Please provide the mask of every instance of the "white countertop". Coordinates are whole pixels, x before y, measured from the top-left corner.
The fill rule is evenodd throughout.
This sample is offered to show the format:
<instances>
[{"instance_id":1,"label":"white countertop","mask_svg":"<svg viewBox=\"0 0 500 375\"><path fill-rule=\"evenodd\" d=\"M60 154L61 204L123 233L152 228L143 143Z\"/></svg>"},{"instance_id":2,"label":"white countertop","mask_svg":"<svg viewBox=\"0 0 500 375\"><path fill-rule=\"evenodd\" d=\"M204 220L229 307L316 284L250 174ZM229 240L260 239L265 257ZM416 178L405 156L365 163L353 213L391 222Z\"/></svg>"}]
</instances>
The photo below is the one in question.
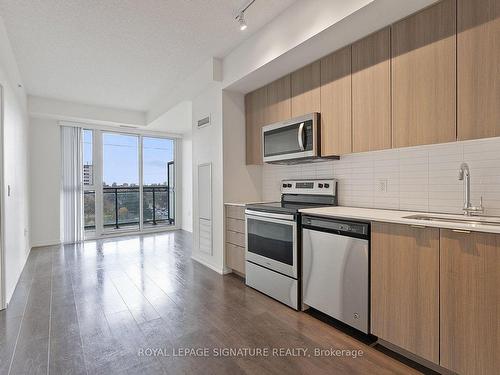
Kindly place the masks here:
<instances>
[{"instance_id":1,"label":"white countertop","mask_svg":"<svg viewBox=\"0 0 500 375\"><path fill-rule=\"evenodd\" d=\"M224 205L233 206L243 207L248 203L240 202L225 202Z\"/></svg>"},{"instance_id":2,"label":"white countertop","mask_svg":"<svg viewBox=\"0 0 500 375\"><path fill-rule=\"evenodd\" d=\"M270 202L257 202L253 201L251 202L225 202L224 205L233 206L243 207L247 205L248 204L268 203Z\"/></svg>"},{"instance_id":3,"label":"white countertop","mask_svg":"<svg viewBox=\"0 0 500 375\"><path fill-rule=\"evenodd\" d=\"M301 213L325 217L331 217L367 221L384 222L431 227L482 232L495 233L500 234L500 226L489 225L484 224L435 221L408 219L403 217L415 215L432 216L437 216L441 218L450 218L461 219L462 215L431 213L408 211L362 208L337 206L333 207L313 208L300 210ZM476 222L485 221L491 221L500 223L500 217L480 217L473 217Z\"/></svg>"}]
</instances>

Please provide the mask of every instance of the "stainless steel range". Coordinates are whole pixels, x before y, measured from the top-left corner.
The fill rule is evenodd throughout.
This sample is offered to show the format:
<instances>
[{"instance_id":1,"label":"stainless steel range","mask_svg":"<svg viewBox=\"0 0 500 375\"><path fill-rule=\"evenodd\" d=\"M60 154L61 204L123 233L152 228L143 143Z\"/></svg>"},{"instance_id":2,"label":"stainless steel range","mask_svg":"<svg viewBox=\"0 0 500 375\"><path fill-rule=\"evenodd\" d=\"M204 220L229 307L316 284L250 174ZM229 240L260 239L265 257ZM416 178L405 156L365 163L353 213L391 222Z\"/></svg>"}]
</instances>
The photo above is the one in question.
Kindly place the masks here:
<instances>
[{"instance_id":1,"label":"stainless steel range","mask_svg":"<svg viewBox=\"0 0 500 375\"><path fill-rule=\"evenodd\" d=\"M301 220L300 209L313 207L332 206L337 204L337 181L333 179L323 179L319 180L283 180L281 186L281 201L277 202L246 205L246 284L297 310L301 309Z\"/></svg>"}]
</instances>

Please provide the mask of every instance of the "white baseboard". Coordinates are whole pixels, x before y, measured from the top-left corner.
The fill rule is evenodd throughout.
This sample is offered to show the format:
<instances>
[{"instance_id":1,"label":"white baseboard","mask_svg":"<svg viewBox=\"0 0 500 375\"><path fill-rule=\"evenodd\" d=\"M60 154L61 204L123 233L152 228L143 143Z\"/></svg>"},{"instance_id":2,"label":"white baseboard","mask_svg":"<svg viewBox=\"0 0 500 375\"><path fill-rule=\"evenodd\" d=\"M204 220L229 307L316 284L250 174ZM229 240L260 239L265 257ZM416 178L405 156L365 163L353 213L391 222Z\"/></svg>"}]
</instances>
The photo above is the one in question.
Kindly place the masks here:
<instances>
[{"instance_id":1,"label":"white baseboard","mask_svg":"<svg viewBox=\"0 0 500 375\"><path fill-rule=\"evenodd\" d=\"M193 226L190 224L186 225L181 225L181 229L191 233L193 232Z\"/></svg>"},{"instance_id":2,"label":"white baseboard","mask_svg":"<svg viewBox=\"0 0 500 375\"><path fill-rule=\"evenodd\" d=\"M224 274L224 270L213 265L199 258L194 255L192 255L191 258L192 259L197 262L205 266L222 275Z\"/></svg>"},{"instance_id":3,"label":"white baseboard","mask_svg":"<svg viewBox=\"0 0 500 375\"><path fill-rule=\"evenodd\" d=\"M57 246L62 244L61 240L51 240L47 241L37 242L31 244L31 248L38 247L53 246Z\"/></svg>"},{"instance_id":4,"label":"white baseboard","mask_svg":"<svg viewBox=\"0 0 500 375\"><path fill-rule=\"evenodd\" d=\"M9 296L5 296L5 301L3 301L3 306L0 306L0 310L7 308L18 284L20 279L20 277L23 271L29 256L33 247L29 247L27 250L25 258L23 262L23 265L20 272L14 287L11 292Z\"/></svg>"}]
</instances>

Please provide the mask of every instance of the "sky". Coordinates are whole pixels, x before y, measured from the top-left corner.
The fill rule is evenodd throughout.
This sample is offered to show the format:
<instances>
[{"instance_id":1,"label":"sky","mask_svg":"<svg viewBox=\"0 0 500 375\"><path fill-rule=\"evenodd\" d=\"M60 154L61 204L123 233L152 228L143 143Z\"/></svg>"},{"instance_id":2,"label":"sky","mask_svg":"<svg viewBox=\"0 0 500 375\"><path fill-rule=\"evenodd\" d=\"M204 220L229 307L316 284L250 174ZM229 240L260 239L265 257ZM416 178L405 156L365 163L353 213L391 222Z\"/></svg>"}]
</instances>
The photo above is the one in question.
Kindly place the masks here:
<instances>
[{"instance_id":1,"label":"sky","mask_svg":"<svg viewBox=\"0 0 500 375\"><path fill-rule=\"evenodd\" d=\"M119 185L126 183L139 185L138 151L139 137L137 136L112 133L103 133L103 180L106 184L110 185L115 182ZM166 174L166 166L168 161L173 161L174 141L169 139L144 137L143 138L144 185L149 185L154 183L159 184L165 183L167 179ZM84 147L83 154L84 164L92 164L92 132L84 129Z\"/></svg>"}]
</instances>

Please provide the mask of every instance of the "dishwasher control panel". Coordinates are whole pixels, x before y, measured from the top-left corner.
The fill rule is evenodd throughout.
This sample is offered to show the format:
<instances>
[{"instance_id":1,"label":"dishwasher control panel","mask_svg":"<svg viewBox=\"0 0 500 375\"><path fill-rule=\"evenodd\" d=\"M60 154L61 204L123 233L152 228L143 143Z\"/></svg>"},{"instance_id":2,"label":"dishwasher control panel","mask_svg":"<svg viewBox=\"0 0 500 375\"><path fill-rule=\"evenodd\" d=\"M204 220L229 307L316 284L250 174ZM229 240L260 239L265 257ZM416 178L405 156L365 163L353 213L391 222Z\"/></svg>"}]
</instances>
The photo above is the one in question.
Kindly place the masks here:
<instances>
[{"instance_id":1,"label":"dishwasher control panel","mask_svg":"<svg viewBox=\"0 0 500 375\"><path fill-rule=\"evenodd\" d=\"M364 236L369 234L369 223L365 223L357 222L347 221L336 219L332 219L315 217L305 216L302 221L302 225L305 225L320 228L318 229L323 229L342 232L355 234Z\"/></svg>"}]
</instances>

